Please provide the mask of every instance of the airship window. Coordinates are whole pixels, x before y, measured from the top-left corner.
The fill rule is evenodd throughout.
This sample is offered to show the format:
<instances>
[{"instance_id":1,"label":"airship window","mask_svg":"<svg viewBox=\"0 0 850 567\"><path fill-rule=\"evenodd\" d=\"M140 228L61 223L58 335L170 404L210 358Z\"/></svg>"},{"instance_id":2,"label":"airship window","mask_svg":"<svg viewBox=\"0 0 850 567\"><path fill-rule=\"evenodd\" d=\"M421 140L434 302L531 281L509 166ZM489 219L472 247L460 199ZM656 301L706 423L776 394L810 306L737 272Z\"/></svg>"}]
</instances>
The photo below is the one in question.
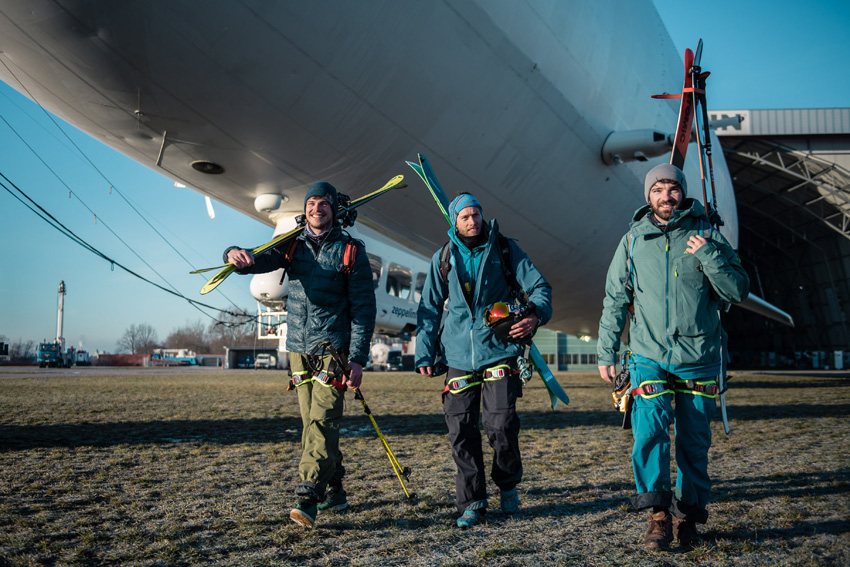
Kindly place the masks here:
<instances>
[{"instance_id":1,"label":"airship window","mask_svg":"<svg viewBox=\"0 0 850 567\"><path fill-rule=\"evenodd\" d=\"M426 277L426 275L422 273L417 273L416 280L416 284L414 290L414 299L417 303L420 301Z\"/></svg>"},{"instance_id":2,"label":"airship window","mask_svg":"<svg viewBox=\"0 0 850 567\"><path fill-rule=\"evenodd\" d=\"M382 270L382 261L380 257L373 254L367 252L372 272L373 284L373 290L378 288Z\"/></svg>"},{"instance_id":3,"label":"airship window","mask_svg":"<svg viewBox=\"0 0 850 567\"><path fill-rule=\"evenodd\" d=\"M410 293L412 274L412 270L392 262L389 266L387 274L387 283L386 290L389 295L398 297L402 299L407 299Z\"/></svg>"}]
</instances>

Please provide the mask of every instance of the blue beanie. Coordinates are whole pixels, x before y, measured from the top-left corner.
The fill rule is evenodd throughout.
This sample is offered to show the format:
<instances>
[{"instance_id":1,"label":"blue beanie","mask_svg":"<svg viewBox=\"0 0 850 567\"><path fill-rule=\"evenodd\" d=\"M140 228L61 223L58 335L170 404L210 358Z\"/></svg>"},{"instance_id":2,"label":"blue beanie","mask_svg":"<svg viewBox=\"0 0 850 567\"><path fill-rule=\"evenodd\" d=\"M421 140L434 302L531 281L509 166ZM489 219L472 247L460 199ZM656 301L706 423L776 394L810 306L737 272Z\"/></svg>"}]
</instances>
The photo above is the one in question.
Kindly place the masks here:
<instances>
[{"instance_id":1,"label":"blue beanie","mask_svg":"<svg viewBox=\"0 0 850 567\"><path fill-rule=\"evenodd\" d=\"M481 205L475 197L467 193L459 195L449 204L449 214L451 218L452 226L456 226L456 221L458 213L465 208L470 207L477 207L483 216L483 210Z\"/></svg>"},{"instance_id":2,"label":"blue beanie","mask_svg":"<svg viewBox=\"0 0 850 567\"><path fill-rule=\"evenodd\" d=\"M307 201L312 197L320 197L324 199L330 204L334 218L336 216L338 205L338 197L336 188L328 182L320 181L311 185L307 190L304 201L304 209L306 210Z\"/></svg>"}]
</instances>

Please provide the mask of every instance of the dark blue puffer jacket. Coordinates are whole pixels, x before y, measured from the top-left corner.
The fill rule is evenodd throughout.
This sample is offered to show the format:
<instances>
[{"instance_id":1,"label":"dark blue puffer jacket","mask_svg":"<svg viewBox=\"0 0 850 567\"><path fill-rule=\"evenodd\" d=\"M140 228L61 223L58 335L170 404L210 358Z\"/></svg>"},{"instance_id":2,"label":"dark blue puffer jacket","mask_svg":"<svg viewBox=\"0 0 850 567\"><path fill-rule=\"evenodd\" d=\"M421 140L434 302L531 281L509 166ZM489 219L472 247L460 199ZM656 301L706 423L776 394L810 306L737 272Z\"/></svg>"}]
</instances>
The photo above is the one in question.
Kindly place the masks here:
<instances>
[{"instance_id":1,"label":"dark blue puffer jacket","mask_svg":"<svg viewBox=\"0 0 850 567\"><path fill-rule=\"evenodd\" d=\"M286 347L289 352L308 353L321 342L328 340L339 351L349 353L349 359L362 365L367 363L376 316L376 305L371 268L363 243L355 240L356 256L351 273L347 275L343 272L343 257L346 245L353 237L337 226L317 239L302 232L291 265L288 270L289 286L287 323L288 329ZM236 271L241 274L270 272L285 267L285 255L288 245L254 257L256 264L246 269Z\"/></svg>"}]
</instances>

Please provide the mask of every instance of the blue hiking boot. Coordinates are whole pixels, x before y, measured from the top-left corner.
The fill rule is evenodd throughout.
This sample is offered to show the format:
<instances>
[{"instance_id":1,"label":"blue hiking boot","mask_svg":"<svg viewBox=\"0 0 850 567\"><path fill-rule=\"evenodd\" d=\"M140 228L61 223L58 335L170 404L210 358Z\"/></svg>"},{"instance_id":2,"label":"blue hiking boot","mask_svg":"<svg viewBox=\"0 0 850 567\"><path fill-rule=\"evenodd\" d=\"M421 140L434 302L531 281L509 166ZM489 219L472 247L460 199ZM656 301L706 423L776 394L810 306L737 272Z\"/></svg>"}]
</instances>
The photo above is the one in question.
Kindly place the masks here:
<instances>
[{"instance_id":1,"label":"blue hiking boot","mask_svg":"<svg viewBox=\"0 0 850 567\"><path fill-rule=\"evenodd\" d=\"M293 522L302 526L308 529L313 529L317 515L317 503L313 500L308 498L306 499L302 499L290 513L290 518Z\"/></svg>"},{"instance_id":2,"label":"blue hiking boot","mask_svg":"<svg viewBox=\"0 0 850 567\"><path fill-rule=\"evenodd\" d=\"M472 527L476 525L480 522L481 518L481 514L476 510L466 510L456 521L458 527L462 529L467 529Z\"/></svg>"},{"instance_id":3,"label":"blue hiking boot","mask_svg":"<svg viewBox=\"0 0 850 567\"><path fill-rule=\"evenodd\" d=\"M326 499L317 505L318 511L329 511L340 512L348 508L347 495L345 491L341 489L337 491L329 491Z\"/></svg>"},{"instance_id":4,"label":"blue hiking boot","mask_svg":"<svg viewBox=\"0 0 850 567\"><path fill-rule=\"evenodd\" d=\"M500 491L500 507L503 513L508 514L513 514L518 510L519 504L519 499L517 489L515 488L507 491Z\"/></svg>"}]
</instances>

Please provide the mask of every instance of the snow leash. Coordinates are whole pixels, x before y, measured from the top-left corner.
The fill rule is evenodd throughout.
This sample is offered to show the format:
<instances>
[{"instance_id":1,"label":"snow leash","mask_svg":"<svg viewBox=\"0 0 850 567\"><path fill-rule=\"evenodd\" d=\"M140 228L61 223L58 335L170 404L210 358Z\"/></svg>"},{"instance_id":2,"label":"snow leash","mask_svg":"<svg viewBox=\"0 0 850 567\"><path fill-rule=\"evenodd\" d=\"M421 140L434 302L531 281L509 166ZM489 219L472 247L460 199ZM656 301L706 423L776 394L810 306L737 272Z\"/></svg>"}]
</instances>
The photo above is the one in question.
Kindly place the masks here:
<instances>
[{"instance_id":1,"label":"snow leash","mask_svg":"<svg viewBox=\"0 0 850 567\"><path fill-rule=\"evenodd\" d=\"M409 501L415 498L415 494L408 491L405 484L405 480L409 481L409 475L412 473L410 468L401 466L377 424L359 388L353 388L355 400L359 400L363 407L365 413L369 418L384 448L389 460L406 496ZM316 347L316 350L325 349L342 370L347 379L351 370L346 359L339 354L329 341L325 341Z\"/></svg>"},{"instance_id":2,"label":"snow leash","mask_svg":"<svg viewBox=\"0 0 850 567\"><path fill-rule=\"evenodd\" d=\"M339 205L336 218L340 220L341 225L345 227L354 225L357 214L356 208L394 189L400 189L408 186L402 183L403 176L399 174L386 183L382 188L352 201L347 195L339 193ZM258 255L283 246L299 236L306 225L306 219L303 214L296 217L297 227L275 237L270 241L251 250L253 255ZM232 264L228 263L223 265L191 271L192 274L205 272L220 269L201 289L200 293L204 295L212 291L226 279L236 268Z\"/></svg>"},{"instance_id":3,"label":"snow leash","mask_svg":"<svg viewBox=\"0 0 850 567\"><path fill-rule=\"evenodd\" d=\"M449 225L453 226L448 212L450 201L436 177L428 159L423 154L418 154L419 164L407 161L407 163L423 181L431 194ZM569 405L569 398L555 378L536 346L530 340L529 345L530 361L542 380L549 396L552 409L555 410L559 402Z\"/></svg>"}]
</instances>

